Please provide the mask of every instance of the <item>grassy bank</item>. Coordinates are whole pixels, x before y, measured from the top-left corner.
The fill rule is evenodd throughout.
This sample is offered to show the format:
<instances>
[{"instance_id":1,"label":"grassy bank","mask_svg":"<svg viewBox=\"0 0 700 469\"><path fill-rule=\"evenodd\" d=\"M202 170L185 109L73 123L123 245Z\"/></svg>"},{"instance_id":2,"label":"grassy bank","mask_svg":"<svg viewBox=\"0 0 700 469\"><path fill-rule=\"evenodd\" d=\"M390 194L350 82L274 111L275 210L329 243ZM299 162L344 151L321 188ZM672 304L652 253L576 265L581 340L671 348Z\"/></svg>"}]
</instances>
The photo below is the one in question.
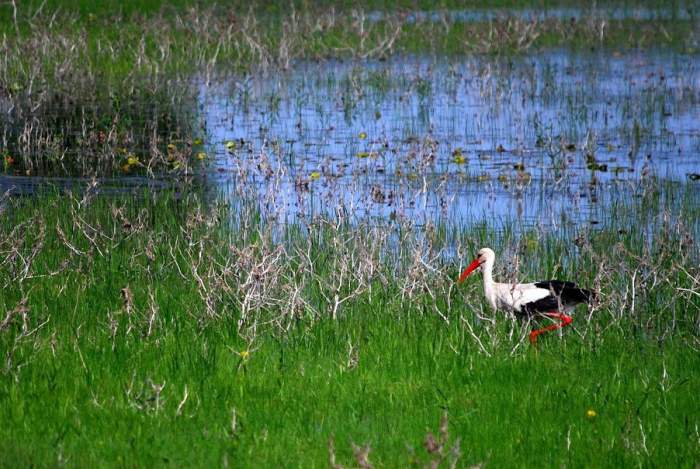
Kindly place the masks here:
<instances>
[{"instance_id":1,"label":"grassy bank","mask_svg":"<svg viewBox=\"0 0 700 469\"><path fill-rule=\"evenodd\" d=\"M624 205L616 208L607 229L581 234L573 245L562 237L538 239L536 234L518 237L485 229L464 230L448 240L440 229L416 236L397 227L352 227L326 222L288 229L280 238L251 211L231 217L226 206L184 193L178 199L168 195L115 199L79 195L3 201L0 228L1 321L0 431L5 465L200 464L325 466L332 456L341 465L362 465L366 447L372 464L390 466L456 460L457 464L609 466L670 463L680 467L698 460L698 347L698 299L697 205L683 203L666 217L645 218ZM601 292L601 301L591 311L579 310L572 329L544 339L538 352L525 343L528 327L483 309L479 281L457 286L454 282L461 260L443 256L453 246L464 261L482 245L492 245L501 255L498 275L502 278L573 277ZM659 203L652 193L636 207Z\"/></svg>"}]
</instances>

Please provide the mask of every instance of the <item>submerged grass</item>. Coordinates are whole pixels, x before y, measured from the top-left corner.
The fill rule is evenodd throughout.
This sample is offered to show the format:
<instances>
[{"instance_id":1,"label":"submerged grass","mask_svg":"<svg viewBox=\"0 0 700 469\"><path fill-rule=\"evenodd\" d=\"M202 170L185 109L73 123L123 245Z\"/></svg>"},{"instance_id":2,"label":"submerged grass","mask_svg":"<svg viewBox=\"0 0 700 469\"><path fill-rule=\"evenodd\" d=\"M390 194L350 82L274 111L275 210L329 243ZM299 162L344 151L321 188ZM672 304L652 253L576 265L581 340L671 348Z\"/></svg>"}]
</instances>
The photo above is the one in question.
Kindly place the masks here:
<instances>
[{"instance_id":1,"label":"submerged grass","mask_svg":"<svg viewBox=\"0 0 700 469\"><path fill-rule=\"evenodd\" d=\"M579 234L574 243L533 233L519 238L485 229L464 229L448 241L440 228L420 234L394 226L351 226L328 219L289 229L281 239L249 209L232 218L226 205L187 192L112 199L95 196L94 188L83 194L49 194L33 199L3 201L0 217L0 350L3 354L0 381L0 436L6 465L175 464L291 465L423 465L435 461L460 465L551 466L689 465L700 459L698 353L700 345L700 284L697 203L680 189L677 209L644 225L631 223L655 196L651 190L634 207L614 206L615 216L605 229ZM483 309L478 281L457 287L458 258L468 257L485 244L500 252L500 278L568 277L601 291L601 302L590 310L579 310L572 329L543 339L539 352L526 345L527 326Z\"/></svg>"}]
</instances>

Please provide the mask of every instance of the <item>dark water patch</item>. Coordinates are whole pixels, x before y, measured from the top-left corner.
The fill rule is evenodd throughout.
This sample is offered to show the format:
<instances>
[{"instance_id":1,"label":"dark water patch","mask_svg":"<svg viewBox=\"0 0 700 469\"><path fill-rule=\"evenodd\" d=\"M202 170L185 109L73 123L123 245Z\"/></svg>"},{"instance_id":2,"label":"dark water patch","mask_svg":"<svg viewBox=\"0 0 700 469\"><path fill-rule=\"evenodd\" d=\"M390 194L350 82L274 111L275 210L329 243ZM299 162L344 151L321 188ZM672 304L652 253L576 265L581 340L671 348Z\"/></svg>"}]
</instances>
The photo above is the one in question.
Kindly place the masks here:
<instances>
[{"instance_id":1,"label":"dark water patch","mask_svg":"<svg viewBox=\"0 0 700 469\"><path fill-rule=\"evenodd\" d=\"M134 195L157 192L167 190L177 190L185 181L172 178L125 177L119 178L85 178L63 177L37 177L0 175L0 194L18 197L31 197L42 193L67 192L74 194L84 194L89 192L95 195L113 196Z\"/></svg>"}]
</instances>

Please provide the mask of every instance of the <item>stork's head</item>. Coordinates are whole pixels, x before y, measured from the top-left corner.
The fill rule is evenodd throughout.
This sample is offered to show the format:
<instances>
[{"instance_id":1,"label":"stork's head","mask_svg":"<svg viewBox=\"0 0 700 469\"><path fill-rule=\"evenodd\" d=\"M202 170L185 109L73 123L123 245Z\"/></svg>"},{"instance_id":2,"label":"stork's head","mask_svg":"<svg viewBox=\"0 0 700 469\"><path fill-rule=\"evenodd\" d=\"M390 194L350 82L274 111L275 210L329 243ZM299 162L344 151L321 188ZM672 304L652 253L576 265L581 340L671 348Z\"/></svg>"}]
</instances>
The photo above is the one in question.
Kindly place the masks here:
<instances>
[{"instance_id":1,"label":"stork's head","mask_svg":"<svg viewBox=\"0 0 700 469\"><path fill-rule=\"evenodd\" d=\"M495 254L493 250L489 248L481 248L478 252L475 258L467 268L463 271L458 280L458 282L462 282L474 271L478 269L482 269L486 266L492 267L495 260Z\"/></svg>"}]
</instances>

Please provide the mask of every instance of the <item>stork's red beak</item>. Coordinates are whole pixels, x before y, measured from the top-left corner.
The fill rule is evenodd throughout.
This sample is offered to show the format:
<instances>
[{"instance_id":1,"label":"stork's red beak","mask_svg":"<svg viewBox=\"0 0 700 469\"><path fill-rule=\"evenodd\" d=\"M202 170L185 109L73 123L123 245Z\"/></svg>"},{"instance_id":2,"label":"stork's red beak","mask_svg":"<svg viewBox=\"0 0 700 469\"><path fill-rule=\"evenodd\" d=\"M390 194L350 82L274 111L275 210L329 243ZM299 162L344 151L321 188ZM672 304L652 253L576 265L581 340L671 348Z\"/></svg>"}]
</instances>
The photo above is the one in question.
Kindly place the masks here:
<instances>
[{"instance_id":1,"label":"stork's red beak","mask_svg":"<svg viewBox=\"0 0 700 469\"><path fill-rule=\"evenodd\" d=\"M476 269L481 265L479 258L477 258L463 271L458 280L458 282L462 282Z\"/></svg>"}]
</instances>

